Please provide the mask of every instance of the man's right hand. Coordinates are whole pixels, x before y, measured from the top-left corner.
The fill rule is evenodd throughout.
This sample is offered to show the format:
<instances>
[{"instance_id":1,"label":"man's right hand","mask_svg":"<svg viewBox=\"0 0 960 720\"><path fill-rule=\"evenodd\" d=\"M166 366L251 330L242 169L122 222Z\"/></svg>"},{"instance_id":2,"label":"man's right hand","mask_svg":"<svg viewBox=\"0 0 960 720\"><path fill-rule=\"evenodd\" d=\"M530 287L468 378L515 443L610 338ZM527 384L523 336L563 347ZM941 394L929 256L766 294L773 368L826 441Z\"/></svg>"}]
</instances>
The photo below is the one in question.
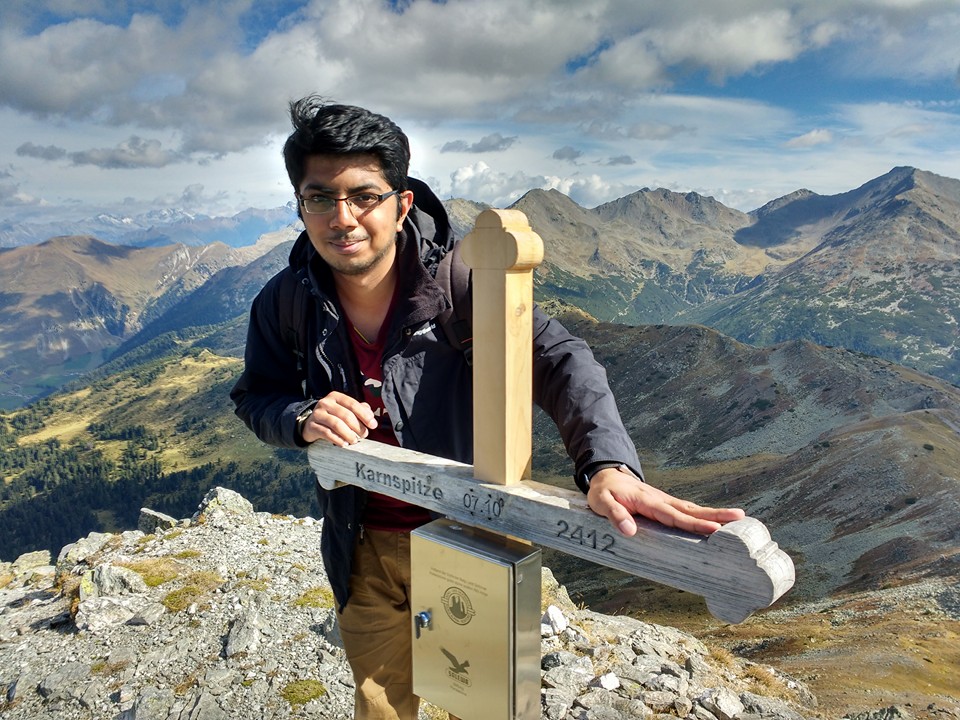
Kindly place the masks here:
<instances>
[{"instance_id":1,"label":"man's right hand","mask_svg":"<svg viewBox=\"0 0 960 720\"><path fill-rule=\"evenodd\" d=\"M318 440L325 440L337 446L344 447L354 444L367 437L370 430L378 428L377 421L369 404L359 401L352 397L339 392L332 392L319 401L301 428L301 437L308 444Z\"/></svg>"}]
</instances>

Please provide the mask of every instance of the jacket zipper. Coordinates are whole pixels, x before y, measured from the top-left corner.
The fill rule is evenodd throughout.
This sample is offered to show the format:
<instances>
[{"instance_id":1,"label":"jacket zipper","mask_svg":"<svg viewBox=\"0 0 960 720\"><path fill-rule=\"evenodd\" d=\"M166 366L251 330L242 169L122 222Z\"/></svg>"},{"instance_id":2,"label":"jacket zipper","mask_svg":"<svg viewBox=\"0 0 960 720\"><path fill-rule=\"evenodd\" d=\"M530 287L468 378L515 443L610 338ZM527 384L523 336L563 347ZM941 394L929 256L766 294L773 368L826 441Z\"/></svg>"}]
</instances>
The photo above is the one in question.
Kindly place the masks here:
<instances>
[{"instance_id":1,"label":"jacket zipper","mask_svg":"<svg viewBox=\"0 0 960 720\"><path fill-rule=\"evenodd\" d=\"M320 361L326 370L332 387L335 381L335 368L339 375L339 379L341 384L339 388L340 392L347 392L348 386L346 375L343 366L339 363L335 365L325 351L324 343L321 341L316 344L316 350L319 356ZM322 333L322 337L326 338L327 332L325 329Z\"/></svg>"}]
</instances>

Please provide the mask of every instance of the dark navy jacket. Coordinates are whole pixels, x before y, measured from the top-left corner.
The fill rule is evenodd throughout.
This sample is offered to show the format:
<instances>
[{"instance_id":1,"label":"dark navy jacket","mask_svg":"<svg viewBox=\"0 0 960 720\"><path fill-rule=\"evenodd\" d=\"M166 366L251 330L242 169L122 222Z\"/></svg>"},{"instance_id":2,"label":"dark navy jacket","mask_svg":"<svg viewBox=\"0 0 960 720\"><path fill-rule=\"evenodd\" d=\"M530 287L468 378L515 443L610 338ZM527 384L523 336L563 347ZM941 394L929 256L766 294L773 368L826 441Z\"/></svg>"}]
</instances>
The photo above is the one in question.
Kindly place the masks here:
<instances>
[{"instance_id":1,"label":"dark navy jacket","mask_svg":"<svg viewBox=\"0 0 960 720\"><path fill-rule=\"evenodd\" d=\"M463 352L450 345L442 328L434 321L450 303L433 277L442 258L450 261L455 240L443 206L425 184L410 179L416 201L398 237L399 293L384 351L382 399L401 447L472 464L472 374ZM303 232L291 250L289 266L272 278L254 300L250 317L243 373L231 393L238 415L264 443L289 448L304 446L295 429L298 414L331 391L340 391L362 400L359 375L333 288L331 273ZM624 428L602 367L595 361L588 345L534 306L534 401L555 420L577 474L597 462L621 462L641 473L635 448ZM321 545L324 563L339 607L348 600L353 549L366 499L366 491L351 486L329 491L318 489L324 522ZM293 308L282 308L284 296L280 289L286 272L308 279L309 293L306 333L317 344L307 349L303 372L299 371L297 356L284 329Z\"/></svg>"}]
</instances>

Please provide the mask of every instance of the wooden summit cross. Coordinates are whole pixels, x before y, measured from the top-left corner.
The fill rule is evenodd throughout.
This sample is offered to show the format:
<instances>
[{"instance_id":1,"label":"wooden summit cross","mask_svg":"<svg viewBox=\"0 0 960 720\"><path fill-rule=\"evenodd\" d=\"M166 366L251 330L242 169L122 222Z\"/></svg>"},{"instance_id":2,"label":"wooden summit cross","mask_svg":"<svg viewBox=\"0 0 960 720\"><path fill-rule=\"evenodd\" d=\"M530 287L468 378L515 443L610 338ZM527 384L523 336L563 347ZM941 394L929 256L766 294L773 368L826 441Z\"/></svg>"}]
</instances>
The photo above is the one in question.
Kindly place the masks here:
<instances>
[{"instance_id":1,"label":"wooden summit cross","mask_svg":"<svg viewBox=\"0 0 960 720\"><path fill-rule=\"evenodd\" d=\"M583 493L531 481L532 433L532 350L533 270L542 260L543 244L520 211L487 210L478 217L474 230L463 240L462 255L473 271L474 466L366 440L344 449L325 443L313 443L308 450L309 461L322 486L329 490L346 483L427 508L458 522L528 541L705 597L709 612L723 621L736 623L777 600L794 584L794 566L760 521L749 517L728 524L707 537L676 530L639 517L637 535L628 539L614 530L608 520L590 511Z\"/></svg>"}]
</instances>

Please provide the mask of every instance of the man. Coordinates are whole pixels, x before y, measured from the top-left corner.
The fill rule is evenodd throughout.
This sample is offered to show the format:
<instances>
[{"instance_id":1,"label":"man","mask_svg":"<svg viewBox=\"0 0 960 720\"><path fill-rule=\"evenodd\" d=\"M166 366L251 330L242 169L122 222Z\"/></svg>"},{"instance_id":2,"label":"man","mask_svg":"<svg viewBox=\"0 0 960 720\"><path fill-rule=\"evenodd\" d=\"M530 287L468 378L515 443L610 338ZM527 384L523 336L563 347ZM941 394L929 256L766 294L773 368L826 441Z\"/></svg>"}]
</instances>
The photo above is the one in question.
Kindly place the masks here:
<instances>
[{"instance_id":1,"label":"man","mask_svg":"<svg viewBox=\"0 0 960 720\"><path fill-rule=\"evenodd\" d=\"M284 158L305 228L290 254L290 265L266 284L251 308L244 372L231 394L238 414L263 441L283 447L303 447L314 441L346 446L368 438L467 463L472 462L472 376L463 351L451 345L436 320L450 304L434 277L439 263L451 262L455 240L442 205L425 184L408 177L409 145L405 134L389 119L357 107L327 104L315 96L291 104L293 130L284 147ZM321 549L336 600L343 644L356 679L356 718L413 720L420 700L412 694L409 588L409 531L431 519L425 510L352 486L328 492L317 488L324 520ZM628 537L636 532L635 513L669 525L705 535L744 515L741 510L705 508L673 497L644 483L636 450L622 424L603 371L584 342L534 308L534 399L555 421L574 464L576 483L586 492L590 507ZM296 322L305 327L306 347L300 348L288 328ZM307 300L295 308L290 288L299 283Z\"/></svg>"}]
</instances>

